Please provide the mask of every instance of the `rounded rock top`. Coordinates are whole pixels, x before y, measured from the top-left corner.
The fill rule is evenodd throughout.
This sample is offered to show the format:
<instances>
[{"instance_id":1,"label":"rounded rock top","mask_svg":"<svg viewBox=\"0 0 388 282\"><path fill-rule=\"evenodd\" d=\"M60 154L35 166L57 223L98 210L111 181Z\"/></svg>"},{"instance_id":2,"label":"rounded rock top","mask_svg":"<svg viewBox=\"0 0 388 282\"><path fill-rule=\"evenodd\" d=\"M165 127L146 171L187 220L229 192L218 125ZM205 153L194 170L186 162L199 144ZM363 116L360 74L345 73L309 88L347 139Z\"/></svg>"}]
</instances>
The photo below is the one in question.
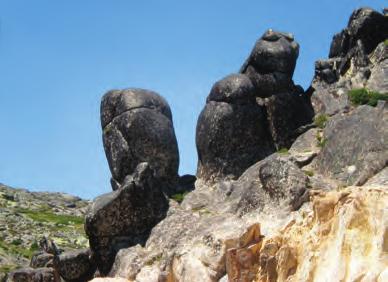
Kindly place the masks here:
<instances>
[{"instance_id":1,"label":"rounded rock top","mask_svg":"<svg viewBox=\"0 0 388 282\"><path fill-rule=\"evenodd\" d=\"M232 103L238 101L243 101L245 102L254 99L255 89L249 77L244 74L232 74L225 77L214 84L207 99L207 102L213 101L220 102L225 102Z\"/></svg>"},{"instance_id":2,"label":"rounded rock top","mask_svg":"<svg viewBox=\"0 0 388 282\"><path fill-rule=\"evenodd\" d=\"M294 40L294 36L289 33L279 32L271 30L268 30L256 43L250 56L249 63L260 73L267 73L280 72L292 76L299 53L299 44Z\"/></svg>"},{"instance_id":3,"label":"rounded rock top","mask_svg":"<svg viewBox=\"0 0 388 282\"><path fill-rule=\"evenodd\" d=\"M159 112L164 115L169 119L172 120L172 116L170 108L166 100L156 92L144 89L136 88L128 88L121 90L113 90L109 91L103 96L101 104L101 124L103 128L108 124L116 117L128 111L135 109L144 108L153 109Z\"/></svg>"}]
</instances>

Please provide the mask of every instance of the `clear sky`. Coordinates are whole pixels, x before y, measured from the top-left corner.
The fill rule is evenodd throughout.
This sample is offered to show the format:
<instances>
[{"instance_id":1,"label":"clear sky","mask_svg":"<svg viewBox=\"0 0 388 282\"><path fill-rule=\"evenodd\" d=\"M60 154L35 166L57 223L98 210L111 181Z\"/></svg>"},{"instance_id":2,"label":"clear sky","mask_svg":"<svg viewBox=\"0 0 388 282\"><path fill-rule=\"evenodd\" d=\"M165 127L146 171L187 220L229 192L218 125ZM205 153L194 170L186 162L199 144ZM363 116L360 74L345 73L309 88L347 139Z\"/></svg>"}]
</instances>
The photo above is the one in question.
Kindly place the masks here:
<instances>
[{"instance_id":1,"label":"clear sky","mask_svg":"<svg viewBox=\"0 0 388 282\"><path fill-rule=\"evenodd\" d=\"M38 190L67 192L86 198L91 198L111 190L109 183L110 175L102 145L99 110L101 96L108 90L114 88L139 87L157 91L167 99L172 109L175 128L180 151L180 174L195 173L197 160L195 145L195 129L197 118L212 84L217 80L238 70L251 50L256 40L268 28L294 33L296 39L300 44L300 54L294 77L295 82L306 88L312 79L315 59L327 57L332 36L346 25L353 8L368 6L381 10L387 1L333 0L286 0L282 1L214 0L176 1L86 0L0 0L0 182L12 186Z\"/></svg>"}]
</instances>

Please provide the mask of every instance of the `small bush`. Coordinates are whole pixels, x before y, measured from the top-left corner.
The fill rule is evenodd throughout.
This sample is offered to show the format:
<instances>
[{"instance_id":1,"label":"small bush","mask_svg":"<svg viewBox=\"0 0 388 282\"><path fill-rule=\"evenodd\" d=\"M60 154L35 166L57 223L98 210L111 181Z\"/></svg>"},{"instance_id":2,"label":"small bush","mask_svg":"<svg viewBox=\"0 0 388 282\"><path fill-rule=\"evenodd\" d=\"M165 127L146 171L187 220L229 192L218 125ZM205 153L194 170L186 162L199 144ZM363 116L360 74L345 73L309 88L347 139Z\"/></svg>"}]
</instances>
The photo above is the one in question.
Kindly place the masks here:
<instances>
[{"instance_id":1,"label":"small bush","mask_svg":"<svg viewBox=\"0 0 388 282\"><path fill-rule=\"evenodd\" d=\"M317 145L322 148L326 145L327 141L327 138L324 137L318 132L316 136L317 140L318 145L317 143Z\"/></svg>"},{"instance_id":2,"label":"small bush","mask_svg":"<svg viewBox=\"0 0 388 282\"><path fill-rule=\"evenodd\" d=\"M187 192L183 192L185 193L180 193L172 195L171 198L178 202L179 203L181 203L186 195L189 193Z\"/></svg>"},{"instance_id":3,"label":"small bush","mask_svg":"<svg viewBox=\"0 0 388 282\"><path fill-rule=\"evenodd\" d=\"M348 94L350 100L353 105L365 105L376 106L378 102L378 100L382 100L387 101L388 99L388 94L384 94L366 89L367 88L361 88L359 89L354 89L349 91Z\"/></svg>"},{"instance_id":4,"label":"small bush","mask_svg":"<svg viewBox=\"0 0 388 282\"><path fill-rule=\"evenodd\" d=\"M289 153L287 148L282 148L278 150L277 153L285 155Z\"/></svg>"},{"instance_id":5,"label":"small bush","mask_svg":"<svg viewBox=\"0 0 388 282\"><path fill-rule=\"evenodd\" d=\"M13 245L18 246L22 244L23 242L20 238L19 239L15 239L10 243Z\"/></svg>"},{"instance_id":6,"label":"small bush","mask_svg":"<svg viewBox=\"0 0 388 282\"><path fill-rule=\"evenodd\" d=\"M303 171L306 175L310 177L314 176L314 172L310 170L303 170Z\"/></svg>"},{"instance_id":7,"label":"small bush","mask_svg":"<svg viewBox=\"0 0 388 282\"><path fill-rule=\"evenodd\" d=\"M388 39L385 39L384 44L386 46L388 46Z\"/></svg>"},{"instance_id":8,"label":"small bush","mask_svg":"<svg viewBox=\"0 0 388 282\"><path fill-rule=\"evenodd\" d=\"M325 114L321 114L317 115L314 119L314 124L319 128L323 129L325 127L328 120L328 116Z\"/></svg>"}]
</instances>

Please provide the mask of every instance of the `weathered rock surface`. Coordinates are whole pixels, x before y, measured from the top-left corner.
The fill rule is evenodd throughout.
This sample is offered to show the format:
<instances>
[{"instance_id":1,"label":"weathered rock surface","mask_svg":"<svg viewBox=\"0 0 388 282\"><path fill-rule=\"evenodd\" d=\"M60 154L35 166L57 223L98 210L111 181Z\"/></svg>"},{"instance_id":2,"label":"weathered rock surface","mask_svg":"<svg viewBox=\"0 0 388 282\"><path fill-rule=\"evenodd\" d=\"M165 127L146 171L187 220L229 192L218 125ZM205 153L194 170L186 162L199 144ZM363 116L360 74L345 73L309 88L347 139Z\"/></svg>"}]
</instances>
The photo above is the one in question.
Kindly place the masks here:
<instances>
[{"instance_id":1,"label":"weathered rock surface","mask_svg":"<svg viewBox=\"0 0 388 282\"><path fill-rule=\"evenodd\" d=\"M250 166L272 153L277 149L290 146L297 136L301 134L300 127L310 123L313 116L313 111L309 98L304 93L302 88L293 84L292 77L299 51L299 45L293 40L293 35L269 30L257 41L249 57L241 69L240 74L233 74L215 83L207 99L206 105L200 115L197 125L196 141L198 154L198 162L197 177L205 181L214 182L221 179L236 179Z\"/></svg>"},{"instance_id":2,"label":"weathered rock surface","mask_svg":"<svg viewBox=\"0 0 388 282\"><path fill-rule=\"evenodd\" d=\"M66 252L59 255L55 257L53 267L65 281L89 281L93 276L95 272L96 268L95 263L92 261L90 249L84 249L82 250L78 250Z\"/></svg>"},{"instance_id":3,"label":"weathered rock surface","mask_svg":"<svg viewBox=\"0 0 388 282\"><path fill-rule=\"evenodd\" d=\"M125 177L132 174L139 163L148 162L150 166L155 172L155 176L168 182L173 182L176 180L179 163L178 149L172 121L171 111L166 101L161 96L154 92L141 89L126 89L124 90L113 90L104 95L101 104L101 122L103 130L103 135L104 147L106 155L112 175L112 188L115 190L124 183Z\"/></svg>"},{"instance_id":4,"label":"weathered rock surface","mask_svg":"<svg viewBox=\"0 0 388 282\"><path fill-rule=\"evenodd\" d=\"M60 280L59 276L53 268L39 268L35 269L29 268L24 268L26 269L21 269L11 272L7 277L6 282L60 282Z\"/></svg>"},{"instance_id":5,"label":"weathered rock surface","mask_svg":"<svg viewBox=\"0 0 388 282\"><path fill-rule=\"evenodd\" d=\"M300 214L277 233L263 240L261 249L256 253L259 257L256 281L385 281L388 264L386 260L387 250L387 239L388 233L386 204L388 200L387 188L350 187L341 191L334 191L326 193L318 192L313 195L312 206L310 210Z\"/></svg>"},{"instance_id":6,"label":"weathered rock surface","mask_svg":"<svg viewBox=\"0 0 388 282\"><path fill-rule=\"evenodd\" d=\"M387 55L388 51L388 46L383 42L388 36L388 18L374 10L367 8L362 8L355 11L350 18L348 25L343 31L334 36L330 50L329 59L316 61L315 74L309 93L313 94L311 98L316 113L324 113L330 115L349 110L351 105L347 96L348 91L355 88L365 88L383 93L388 92L388 59Z\"/></svg>"},{"instance_id":7,"label":"weathered rock surface","mask_svg":"<svg viewBox=\"0 0 388 282\"><path fill-rule=\"evenodd\" d=\"M384 168L388 162L388 108L386 102L382 102L375 108L366 105L359 107L347 115L338 115L329 120L324 130L325 144L316 160L315 165L319 172L328 177L337 179L343 182L347 185L362 185L370 178Z\"/></svg>"},{"instance_id":8,"label":"weathered rock surface","mask_svg":"<svg viewBox=\"0 0 388 282\"><path fill-rule=\"evenodd\" d=\"M296 63L297 58L299 54L299 44L294 40L293 35L288 33L276 32L272 30L268 30L256 43L250 55L239 72L246 74L252 81L255 87L255 96L260 97L269 97L278 93L289 92L294 86L292 78Z\"/></svg>"},{"instance_id":9,"label":"weathered rock surface","mask_svg":"<svg viewBox=\"0 0 388 282\"><path fill-rule=\"evenodd\" d=\"M274 151L271 138L268 131L265 126L265 115L264 108L255 102L253 85L245 75L240 74L229 76L218 82L214 86L208 98L206 106L199 116L197 126L196 141L198 153L198 164L197 177L209 180L219 178L236 178L248 167L258 160L263 158Z\"/></svg>"},{"instance_id":10,"label":"weathered rock surface","mask_svg":"<svg viewBox=\"0 0 388 282\"><path fill-rule=\"evenodd\" d=\"M163 194L160 186L160 182L155 178L153 170L149 167L148 163L141 163L137 167L133 176L127 177L120 189L96 198L86 216L85 230L89 238L90 246L94 254L99 269L102 274L107 274L111 267L118 249L139 243L144 243L152 227L158 223L165 216L168 206L167 200Z\"/></svg>"}]
</instances>

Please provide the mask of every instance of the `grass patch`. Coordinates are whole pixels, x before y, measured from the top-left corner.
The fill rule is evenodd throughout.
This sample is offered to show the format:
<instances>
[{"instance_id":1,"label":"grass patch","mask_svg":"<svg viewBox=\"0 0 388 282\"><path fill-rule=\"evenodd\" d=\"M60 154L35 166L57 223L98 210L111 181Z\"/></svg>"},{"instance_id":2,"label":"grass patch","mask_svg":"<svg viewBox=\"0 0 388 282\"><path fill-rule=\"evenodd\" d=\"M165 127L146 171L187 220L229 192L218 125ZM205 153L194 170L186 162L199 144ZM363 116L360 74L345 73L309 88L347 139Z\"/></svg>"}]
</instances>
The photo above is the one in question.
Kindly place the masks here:
<instances>
[{"instance_id":1,"label":"grass patch","mask_svg":"<svg viewBox=\"0 0 388 282\"><path fill-rule=\"evenodd\" d=\"M63 225L65 226L70 225L81 225L85 222L84 221L83 217L74 216L70 215L61 215L55 214L46 210L36 210L38 211L20 208L16 210L18 213L23 214L35 221L45 223L51 222L58 226Z\"/></svg>"},{"instance_id":2,"label":"grass patch","mask_svg":"<svg viewBox=\"0 0 388 282\"><path fill-rule=\"evenodd\" d=\"M384 41L384 45L387 46L388 46L388 39L385 39Z\"/></svg>"},{"instance_id":3,"label":"grass patch","mask_svg":"<svg viewBox=\"0 0 388 282\"><path fill-rule=\"evenodd\" d=\"M21 244L17 245L13 244L13 240L11 244L7 244L5 241L1 240L0 241L0 249L2 249L8 253L16 255L19 255L28 259L30 259L35 251L24 247Z\"/></svg>"},{"instance_id":4,"label":"grass patch","mask_svg":"<svg viewBox=\"0 0 388 282\"><path fill-rule=\"evenodd\" d=\"M317 132L316 139L317 139L317 143L318 147L323 148L326 144L328 140L323 135L322 136L320 132Z\"/></svg>"},{"instance_id":5,"label":"grass patch","mask_svg":"<svg viewBox=\"0 0 388 282\"><path fill-rule=\"evenodd\" d=\"M310 177L314 176L314 172L310 170L303 170L303 171L306 175Z\"/></svg>"},{"instance_id":6,"label":"grass patch","mask_svg":"<svg viewBox=\"0 0 388 282\"><path fill-rule=\"evenodd\" d=\"M287 148L282 148L278 150L277 153L284 155L290 154L289 153Z\"/></svg>"},{"instance_id":7,"label":"grass patch","mask_svg":"<svg viewBox=\"0 0 388 282\"><path fill-rule=\"evenodd\" d=\"M386 93L383 94L378 92L368 90L368 89L364 88L361 88L357 89L353 89L347 92L350 100L353 105L365 105L376 106L379 100L381 100L388 101L388 94Z\"/></svg>"},{"instance_id":8,"label":"grass patch","mask_svg":"<svg viewBox=\"0 0 388 282\"><path fill-rule=\"evenodd\" d=\"M162 254L159 254L153 257L145 263L147 266L151 266L156 262L162 261L161 260L163 256Z\"/></svg>"},{"instance_id":9,"label":"grass patch","mask_svg":"<svg viewBox=\"0 0 388 282\"><path fill-rule=\"evenodd\" d=\"M180 193L172 195L171 198L178 202L179 203L181 203L184 199L184 197L189 193L187 192L182 192L184 193Z\"/></svg>"},{"instance_id":10,"label":"grass patch","mask_svg":"<svg viewBox=\"0 0 388 282\"><path fill-rule=\"evenodd\" d=\"M325 114L321 114L317 115L314 119L314 123L316 127L317 126L319 128L323 129L325 127L328 120L328 116Z\"/></svg>"},{"instance_id":11,"label":"grass patch","mask_svg":"<svg viewBox=\"0 0 388 282\"><path fill-rule=\"evenodd\" d=\"M4 273L6 274L16 269L19 266L13 265L1 265L0 268L0 273Z\"/></svg>"}]
</instances>

